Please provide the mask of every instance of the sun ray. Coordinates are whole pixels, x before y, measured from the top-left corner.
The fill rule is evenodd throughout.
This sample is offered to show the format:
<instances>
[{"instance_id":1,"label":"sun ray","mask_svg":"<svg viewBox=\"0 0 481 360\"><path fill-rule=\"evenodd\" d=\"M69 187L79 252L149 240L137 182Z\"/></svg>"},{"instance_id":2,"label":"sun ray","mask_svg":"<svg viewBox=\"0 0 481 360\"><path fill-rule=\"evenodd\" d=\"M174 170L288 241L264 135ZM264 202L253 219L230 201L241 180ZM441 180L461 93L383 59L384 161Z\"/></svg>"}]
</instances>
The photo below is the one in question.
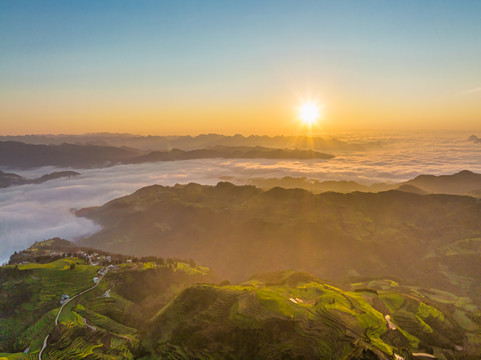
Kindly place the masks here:
<instances>
[{"instance_id":1,"label":"sun ray","mask_svg":"<svg viewBox=\"0 0 481 360\"><path fill-rule=\"evenodd\" d=\"M310 127L316 123L320 116L320 108L319 104L313 101L304 101L298 109L298 111L299 117L303 124L308 125L306 126Z\"/></svg>"}]
</instances>

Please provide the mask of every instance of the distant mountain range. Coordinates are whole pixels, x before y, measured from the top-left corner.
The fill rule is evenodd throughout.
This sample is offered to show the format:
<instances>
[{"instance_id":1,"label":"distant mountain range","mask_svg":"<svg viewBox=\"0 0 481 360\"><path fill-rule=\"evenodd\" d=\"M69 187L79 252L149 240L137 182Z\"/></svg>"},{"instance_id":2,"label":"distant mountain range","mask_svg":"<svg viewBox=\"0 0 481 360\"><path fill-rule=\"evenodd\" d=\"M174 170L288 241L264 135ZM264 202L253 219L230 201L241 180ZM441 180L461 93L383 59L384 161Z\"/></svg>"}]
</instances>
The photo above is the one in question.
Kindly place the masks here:
<instances>
[{"instance_id":1,"label":"distant mountain range","mask_svg":"<svg viewBox=\"0 0 481 360\"><path fill-rule=\"evenodd\" d=\"M260 136L256 135L246 136L238 135L230 136L215 134L204 134L196 136L143 136L128 134L100 133L79 135L35 135L13 136L0 136L0 141L14 141L32 144L57 145L65 143L84 145L124 147L139 149L143 151L164 151L176 148L186 151L216 146L245 146L249 147L262 146L273 148L286 148L313 149L317 151L337 152L366 150L375 147L383 146L381 141L366 141L348 142L329 137L287 136Z\"/></svg>"},{"instance_id":2,"label":"distant mountain range","mask_svg":"<svg viewBox=\"0 0 481 360\"><path fill-rule=\"evenodd\" d=\"M57 145L35 145L12 141L0 142L0 166L16 169L25 169L46 166L70 167L77 168L103 167L119 163L125 160L140 155L139 151L131 149L119 148L106 146L63 144Z\"/></svg>"},{"instance_id":3,"label":"distant mountain range","mask_svg":"<svg viewBox=\"0 0 481 360\"><path fill-rule=\"evenodd\" d=\"M68 178L80 175L78 172L72 171L65 171L55 172L41 176L40 178L32 179L28 179L13 173L7 173L0 171L0 188L2 188L14 185L35 184L39 184L47 181L65 177L69 177Z\"/></svg>"},{"instance_id":4,"label":"distant mountain range","mask_svg":"<svg viewBox=\"0 0 481 360\"><path fill-rule=\"evenodd\" d=\"M377 192L391 190L396 190L420 194L445 194L466 195L470 196L481 197L481 175L467 170L464 170L452 175L420 175L413 179L405 182L397 183L378 183L371 185L363 185L353 181L321 181L304 177L262 178L237 179L233 178L225 178L229 180L266 189L270 189L276 187L281 187L290 189L297 188L304 189L316 193L331 192L348 193L357 191L364 192Z\"/></svg>"},{"instance_id":5,"label":"distant mountain range","mask_svg":"<svg viewBox=\"0 0 481 360\"><path fill-rule=\"evenodd\" d=\"M224 146L217 146L206 148L186 151L178 149L174 149L166 151L143 152L132 148L120 148L108 146L64 144L56 145L36 145L10 141L0 142L0 166L21 169L32 168L50 165L51 166L82 168L104 167L114 165L119 163L128 164L161 161L168 161L213 158L240 158L295 159L332 159L332 155L326 154L311 150L291 149L276 149L257 146L253 147L238 146L234 147Z\"/></svg>"},{"instance_id":6,"label":"distant mountain range","mask_svg":"<svg viewBox=\"0 0 481 360\"><path fill-rule=\"evenodd\" d=\"M472 135L468 137L467 141L468 141L475 143L479 143L477 144L481 143L481 138L479 138L479 137L475 135Z\"/></svg>"},{"instance_id":7,"label":"distant mountain range","mask_svg":"<svg viewBox=\"0 0 481 360\"><path fill-rule=\"evenodd\" d=\"M251 159L257 159L261 158L270 159L330 159L335 156L311 150L289 149L275 149L258 146L252 147L238 146L234 147L224 146L214 146L209 148L186 151L175 149L168 151L157 151L130 159L125 163L138 163L164 161L201 159L212 158Z\"/></svg>"}]
</instances>

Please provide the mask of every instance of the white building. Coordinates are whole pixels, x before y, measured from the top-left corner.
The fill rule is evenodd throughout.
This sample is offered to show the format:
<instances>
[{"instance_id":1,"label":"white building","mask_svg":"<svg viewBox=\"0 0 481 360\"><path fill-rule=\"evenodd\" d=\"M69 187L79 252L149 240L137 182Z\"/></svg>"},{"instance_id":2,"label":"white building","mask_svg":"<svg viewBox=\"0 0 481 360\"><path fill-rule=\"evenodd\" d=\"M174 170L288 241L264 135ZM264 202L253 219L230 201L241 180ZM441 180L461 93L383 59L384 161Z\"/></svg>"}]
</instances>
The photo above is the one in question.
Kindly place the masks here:
<instances>
[{"instance_id":1,"label":"white building","mask_svg":"<svg viewBox=\"0 0 481 360\"><path fill-rule=\"evenodd\" d=\"M70 298L69 299L69 295L65 294L63 294L61 298L60 303L62 305L67 302Z\"/></svg>"}]
</instances>

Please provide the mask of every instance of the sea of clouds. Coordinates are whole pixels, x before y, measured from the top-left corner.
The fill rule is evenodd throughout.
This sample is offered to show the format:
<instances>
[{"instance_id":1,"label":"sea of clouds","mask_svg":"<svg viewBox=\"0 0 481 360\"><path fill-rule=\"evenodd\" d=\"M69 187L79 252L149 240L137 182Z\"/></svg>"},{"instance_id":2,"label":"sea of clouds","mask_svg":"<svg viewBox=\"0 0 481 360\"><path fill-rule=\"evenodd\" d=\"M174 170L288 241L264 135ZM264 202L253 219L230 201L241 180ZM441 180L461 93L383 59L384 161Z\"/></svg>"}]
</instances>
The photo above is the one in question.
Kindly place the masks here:
<instances>
[{"instance_id":1,"label":"sea of clouds","mask_svg":"<svg viewBox=\"0 0 481 360\"><path fill-rule=\"evenodd\" d=\"M322 180L354 180L364 184L379 182L397 182L407 180L421 174L451 174L465 169L481 173L481 145L466 141L466 136L454 135L400 134L378 137L384 145L373 150L339 154L332 160L308 160L304 161L253 159L246 160L208 159L115 166L106 168L76 170L82 174L78 177L57 179L40 184L31 184L0 189L0 263L6 261L13 252L24 249L36 241L56 237L74 240L90 235L100 230L100 226L87 219L76 217L71 210L101 205L115 198L129 194L142 187L153 184L170 185L193 182L212 185L224 179L239 183L250 177L268 177L301 176ZM35 178L54 171L67 170L49 167L45 167L26 171L8 170L29 178Z\"/></svg>"}]
</instances>

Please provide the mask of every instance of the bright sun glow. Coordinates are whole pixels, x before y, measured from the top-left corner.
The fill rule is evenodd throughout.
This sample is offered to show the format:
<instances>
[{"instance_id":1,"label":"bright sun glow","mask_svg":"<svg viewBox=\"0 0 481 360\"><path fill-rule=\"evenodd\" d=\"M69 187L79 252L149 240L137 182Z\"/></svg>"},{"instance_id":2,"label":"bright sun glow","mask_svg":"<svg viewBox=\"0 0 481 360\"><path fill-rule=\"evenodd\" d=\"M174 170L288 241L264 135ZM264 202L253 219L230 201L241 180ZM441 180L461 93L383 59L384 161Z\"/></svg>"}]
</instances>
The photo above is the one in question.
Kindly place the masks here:
<instances>
[{"instance_id":1,"label":"bright sun glow","mask_svg":"<svg viewBox=\"0 0 481 360\"><path fill-rule=\"evenodd\" d=\"M313 125L320 116L320 108L318 104L314 102L304 102L298 109L299 113L299 117L302 121L304 125L305 124L309 126Z\"/></svg>"}]
</instances>

